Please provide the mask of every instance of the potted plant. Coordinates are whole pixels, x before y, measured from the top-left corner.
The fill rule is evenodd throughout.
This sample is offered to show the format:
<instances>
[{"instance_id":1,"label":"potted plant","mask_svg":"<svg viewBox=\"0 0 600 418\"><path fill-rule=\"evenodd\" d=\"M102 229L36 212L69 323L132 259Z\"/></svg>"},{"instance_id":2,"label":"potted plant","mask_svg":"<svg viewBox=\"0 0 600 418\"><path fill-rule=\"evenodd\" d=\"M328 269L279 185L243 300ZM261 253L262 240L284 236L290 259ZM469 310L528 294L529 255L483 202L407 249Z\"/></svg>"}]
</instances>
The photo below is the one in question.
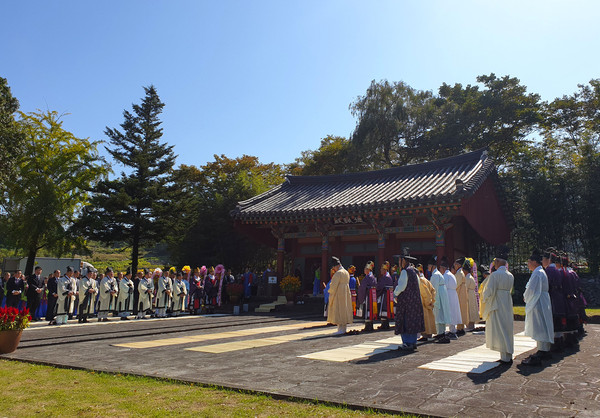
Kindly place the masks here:
<instances>
[{"instance_id":1,"label":"potted plant","mask_svg":"<svg viewBox=\"0 0 600 418\"><path fill-rule=\"evenodd\" d=\"M31 317L29 314L29 310L25 308L19 311L16 308L10 307L0 308L0 354L4 354L14 352L20 342L22 331L30 325Z\"/></svg>"},{"instance_id":2,"label":"potted plant","mask_svg":"<svg viewBox=\"0 0 600 418\"><path fill-rule=\"evenodd\" d=\"M288 301L289 302L293 302L296 295L301 289L301 283L299 278L294 276L286 276L281 280L280 284L280 288L283 293Z\"/></svg>"},{"instance_id":3,"label":"potted plant","mask_svg":"<svg viewBox=\"0 0 600 418\"><path fill-rule=\"evenodd\" d=\"M244 288L243 284L239 283L231 283L226 286L226 290L230 300L235 306L239 303L244 292Z\"/></svg>"}]
</instances>

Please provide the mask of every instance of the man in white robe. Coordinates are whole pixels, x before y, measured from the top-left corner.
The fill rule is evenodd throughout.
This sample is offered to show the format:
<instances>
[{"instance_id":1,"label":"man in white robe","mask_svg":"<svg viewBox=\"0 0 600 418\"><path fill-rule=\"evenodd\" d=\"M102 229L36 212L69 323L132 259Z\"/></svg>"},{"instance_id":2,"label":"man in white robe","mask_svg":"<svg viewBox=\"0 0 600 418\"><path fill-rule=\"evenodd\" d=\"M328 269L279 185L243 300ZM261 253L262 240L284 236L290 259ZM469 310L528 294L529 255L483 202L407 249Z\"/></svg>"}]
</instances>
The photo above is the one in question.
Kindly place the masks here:
<instances>
[{"instance_id":1,"label":"man in white robe","mask_svg":"<svg viewBox=\"0 0 600 418\"><path fill-rule=\"evenodd\" d=\"M451 319L449 323L449 332L447 336L451 339L457 339L457 330L456 326L463 323L461 313L459 299L457 291L457 282L455 277L450 270L448 260L444 257L440 264L440 271L443 275L447 290L450 309Z\"/></svg>"},{"instance_id":2,"label":"man in white robe","mask_svg":"<svg viewBox=\"0 0 600 418\"><path fill-rule=\"evenodd\" d=\"M486 286L482 296L485 304L485 309L483 313L483 318L486 322L486 328L485 332L486 340L486 347L492 350L500 352L500 362L506 364L512 364L512 357L514 350L513 319L513 306L511 292L514 282L514 276L506 269L508 254L508 248L502 248L498 251L498 255L494 261L496 269L488 278Z\"/></svg>"},{"instance_id":3,"label":"man in white robe","mask_svg":"<svg viewBox=\"0 0 600 418\"><path fill-rule=\"evenodd\" d=\"M430 281L435 290L435 299L433 311L435 319L437 335L434 337L436 343L446 344L450 342L449 338L445 335L446 325L451 323L451 316L447 290L443 275L437 270L435 257L432 257L428 263L428 270L431 274Z\"/></svg>"},{"instance_id":4,"label":"man in white robe","mask_svg":"<svg viewBox=\"0 0 600 418\"><path fill-rule=\"evenodd\" d=\"M525 330L525 335L530 337L537 342L538 351L521 362L521 365L530 366L542 366L542 360L551 358L551 345L554 341L554 325L553 321L551 301L549 293L548 278L542 266L542 253L535 250L528 260L528 267L532 273L523 296L526 305Z\"/></svg>"},{"instance_id":5,"label":"man in white robe","mask_svg":"<svg viewBox=\"0 0 600 418\"><path fill-rule=\"evenodd\" d=\"M117 309L119 317L123 320L129 320L128 316L130 315L133 308L134 284L132 280L132 274L130 266L126 272L124 276L119 282L119 291L117 301Z\"/></svg>"},{"instance_id":6,"label":"man in white robe","mask_svg":"<svg viewBox=\"0 0 600 418\"><path fill-rule=\"evenodd\" d=\"M150 272L146 267L143 270L144 277L140 281L138 285L139 295L139 306L138 313L135 319L145 319L146 311L152 310L152 304L154 292L154 282Z\"/></svg>"},{"instance_id":7,"label":"man in white robe","mask_svg":"<svg viewBox=\"0 0 600 418\"><path fill-rule=\"evenodd\" d=\"M173 312L173 316L178 316L182 312L186 305L185 300L187 293L187 288L183 279L183 275L181 272L177 272L176 277L173 284L173 306L172 310Z\"/></svg>"}]
</instances>

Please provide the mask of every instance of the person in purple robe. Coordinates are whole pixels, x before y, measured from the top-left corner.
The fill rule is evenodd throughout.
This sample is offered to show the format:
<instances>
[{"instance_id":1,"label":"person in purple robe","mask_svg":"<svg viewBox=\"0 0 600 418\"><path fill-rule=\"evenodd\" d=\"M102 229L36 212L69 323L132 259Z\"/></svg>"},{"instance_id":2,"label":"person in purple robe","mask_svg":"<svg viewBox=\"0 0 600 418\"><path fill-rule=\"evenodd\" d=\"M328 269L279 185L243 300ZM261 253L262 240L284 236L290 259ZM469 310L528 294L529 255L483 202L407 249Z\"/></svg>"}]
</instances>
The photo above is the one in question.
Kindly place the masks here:
<instances>
[{"instance_id":1,"label":"person in purple robe","mask_svg":"<svg viewBox=\"0 0 600 418\"><path fill-rule=\"evenodd\" d=\"M417 349L417 335L425 330L424 317L419 284L419 278L414 268L410 265L410 261L417 260L409 255L408 249L404 249L399 262L402 269L394 292L397 302L396 306L395 327L395 335L401 335L403 343L398 350L411 352Z\"/></svg>"},{"instance_id":2,"label":"person in purple robe","mask_svg":"<svg viewBox=\"0 0 600 418\"><path fill-rule=\"evenodd\" d=\"M377 298L380 303L381 309L380 313L388 312L387 299L387 290L393 291L393 280L389 272L390 267L390 263L387 261L385 261L380 270L380 276L377 281ZM389 330L390 328L389 321L388 317L381 315L380 317L381 323L380 330Z\"/></svg>"},{"instance_id":3,"label":"person in purple robe","mask_svg":"<svg viewBox=\"0 0 600 418\"><path fill-rule=\"evenodd\" d=\"M567 269L569 262L567 254L565 253L560 255L560 264L557 264L557 268L562 275L563 281L563 291L565 296L566 320L564 339L565 346L570 347L577 347L579 343L577 336L580 321L579 318L579 301L578 292L579 284L575 278Z\"/></svg>"},{"instance_id":4,"label":"person in purple robe","mask_svg":"<svg viewBox=\"0 0 600 418\"><path fill-rule=\"evenodd\" d=\"M377 286L377 280L373 274L372 271L374 267L374 263L370 261L365 265L364 272L365 276L361 282L358 291L358 295L357 302L358 306L366 302L368 303L367 293L368 289ZM362 332L373 332L373 322L369 319L366 316L367 309L365 309L365 327Z\"/></svg>"},{"instance_id":5,"label":"person in purple robe","mask_svg":"<svg viewBox=\"0 0 600 418\"><path fill-rule=\"evenodd\" d=\"M566 326L566 299L563 290L563 276L556 267L556 263L561 261L555 248L548 248L544 253L542 260L542 264L548 277L549 291L551 300L555 337L555 341L551 350L556 352L562 350L564 343L563 336Z\"/></svg>"}]
</instances>

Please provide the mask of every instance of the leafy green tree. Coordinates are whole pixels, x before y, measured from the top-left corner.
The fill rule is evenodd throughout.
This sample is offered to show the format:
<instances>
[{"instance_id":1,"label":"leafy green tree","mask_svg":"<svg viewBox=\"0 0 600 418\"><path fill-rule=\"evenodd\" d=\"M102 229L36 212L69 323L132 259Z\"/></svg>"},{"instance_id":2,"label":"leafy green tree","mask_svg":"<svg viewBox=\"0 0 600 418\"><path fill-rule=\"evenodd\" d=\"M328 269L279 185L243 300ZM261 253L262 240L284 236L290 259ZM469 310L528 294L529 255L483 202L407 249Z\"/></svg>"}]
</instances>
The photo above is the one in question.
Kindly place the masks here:
<instances>
[{"instance_id":1,"label":"leafy green tree","mask_svg":"<svg viewBox=\"0 0 600 418\"><path fill-rule=\"evenodd\" d=\"M436 101L437 108L435 121L431 127L429 147L436 151L436 157L452 155L465 151L487 148L500 167L513 161L529 143L528 136L536 129L542 118L540 113L541 107L539 95L532 93L527 94L527 88L520 83L519 79L509 76L499 77L493 74L478 76L477 81L483 87L457 84L451 87L445 83L439 88L439 95Z\"/></svg>"},{"instance_id":2,"label":"leafy green tree","mask_svg":"<svg viewBox=\"0 0 600 418\"><path fill-rule=\"evenodd\" d=\"M257 246L255 241L234 228L234 222L229 213L236 207L238 201L243 201L263 192L283 181L284 175L282 167L274 163L266 164L260 163L257 157L245 155L234 159L221 155L215 155L214 160L199 168L188 166L182 166L175 171L173 178L177 189L184 191L184 197L175 205L178 218L183 220L178 226L173 228L170 237L170 245L173 261L180 266L186 263L194 266L222 264L240 271L247 263L255 266L268 263L273 258L273 250L263 246Z\"/></svg>"},{"instance_id":3,"label":"leafy green tree","mask_svg":"<svg viewBox=\"0 0 600 418\"><path fill-rule=\"evenodd\" d=\"M104 180L97 185L92 196L91 203L86 209L80 227L88 237L107 243L125 242L131 247L132 269L137 269L141 245L162 242L170 227L173 215L170 210L174 189L171 182L172 168L176 157L173 152L173 147L160 142L163 134L159 117L164 106L159 97L154 86L144 87L145 95L140 104L133 104L133 112L124 111L124 122L120 125L123 131L107 127L105 132L112 146L106 149L115 160L127 170L114 180Z\"/></svg>"},{"instance_id":4,"label":"leafy green tree","mask_svg":"<svg viewBox=\"0 0 600 418\"><path fill-rule=\"evenodd\" d=\"M16 165L15 163L23 149L24 137L19 125L16 120L15 116L19 108L19 103L17 99L13 97L7 81L5 78L0 77L0 187L7 182L14 170Z\"/></svg>"},{"instance_id":5,"label":"leafy green tree","mask_svg":"<svg viewBox=\"0 0 600 418\"><path fill-rule=\"evenodd\" d=\"M95 186L107 172L97 152L97 142L78 138L63 128L60 116L54 111L41 112L20 113L20 124L25 139L23 152L15 161L15 175L5 187L2 202L5 232L12 246L27 252L27 261L25 274L31 274L37 252L42 248L57 255L83 248L84 241L79 237L72 234L71 226L88 200L87 190Z\"/></svg>"},{"instance_id":6,"label":"leafy green tree","mask_svg":"<svg viewBox=\"0 0 600 418\"><path fill-rule=\"evenodd\" d=\"M579 85L579 90L572 95L558 98L546 106L544 127L547 140L554 144L556 158L560 160L565 172L563 183L565 193L562 198L563 203L566 199L572 209L568 221L572 223L571 229L576 235L576 241L581 243L591 271L597 273L600 266L600 221L598 217L600 210L600 155L600 79L593 79L586 85Z\"/></svg>"},{"instance_id":7,"label":"leafy green tree","mask_svg":"<svg viewBox=\"0 0 600 418\"><path fill-rule=\"evenodd\" d=\"M355 171L354 168L358 163L353 156L350 142L345 137L333 136L329 135L321 140L320 149L313 151L311 150L303 151L301 157L297 158L295 162L290 164L286 167L289 172L294 175L317 175L338 174Z\"/></svg>"}]
</instances>

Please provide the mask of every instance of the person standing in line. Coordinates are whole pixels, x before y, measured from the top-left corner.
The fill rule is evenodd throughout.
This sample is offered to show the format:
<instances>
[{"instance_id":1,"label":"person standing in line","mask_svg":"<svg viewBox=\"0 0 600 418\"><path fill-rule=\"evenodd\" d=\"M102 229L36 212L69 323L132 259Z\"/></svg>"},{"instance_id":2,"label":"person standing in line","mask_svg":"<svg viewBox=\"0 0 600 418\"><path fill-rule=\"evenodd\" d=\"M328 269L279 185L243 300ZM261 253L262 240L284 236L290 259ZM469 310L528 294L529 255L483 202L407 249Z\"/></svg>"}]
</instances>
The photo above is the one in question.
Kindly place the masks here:
<instances>
[{"instance_id":1,"label":"person standing in line","mask_svg":"<svg viewBox=\"0 0 600 418\"><path fill-rule=\"evenodd\" d=\"M372 271L374 267L374 263L372 261L368 261L365 266L364 271L365 276L360 283L358 291L358 298L357 300L358 306L365 304L365 308L364 312L365 316L365 326L362 332L370 332L374 331L373 324L372 320L366 317L367 311L372 309L371 305L367 307L369 303L369 298L367 293L369 289L377 286L377 280L373 274Z\"/></svg>"},{"instance_id":2,"label":"person standing in line","mask_svg":"<svg viewBox=\"0 0 600 418\"><path fill-rule=\"evenodd\" d=\"M456 328L457 324L462 324L462 320L459 300L457 292L457 284L456 279L449 269L449 264L447 259L443 257L440 263L440 271L443 275L445 281L450 307L451 317L451 321L449 324L449 332L448 337L452 340L457 339Z\"/></svg>"},{"instance_id":3,"label":"person standing in line","mask_svg":"<svg viewBox=\"0 0 600 418\"><path fill-rule=\"evenodd\" d=\"M18 309L22 294L25 290L25 282L22 277L22 273L20 269L15 272L15 274L7 281L6 290L6 307L12 307Z\"/></svg>"},{"instance_id":4,"label":"person standing in line","mask_svg":"<svg viewBox=\"0 0 600 418\"><path fill-rule=\"evenodd\" d=\"M526 305L525 309L526 313L525 318L525 335L530 337L537 342L537 352L522 360L521 365L528 366L542 366L542 360L550 359L551 355L550 351L551 345L554 341L554 332L551 302L549 292L548 279L542 265L542 253L538 250L534 250L528 260L528 268L532 273L523 296Z\"/></svg>"},{"instance_id":5,"label":"person standing in line","mask_svg":"<svg viewBox=\"0 0 600 418\"><path fill-rule=\"evenodd\" d=\"M414 351L417 347L417 339L418 333L425 331L424 317L419 286L419 278L414 268L409 264L409 260L417 260L410 256L407 249L404 249L399 261L399 265L402 269L398 279L398 283L394 291L394 295L397 300L395 320L395 335L401 335L403 343L398 350L407 351Z\"/></svg>"},{"instance_id":6,"label":"person standing in line","mask_svg":"<svg viewBox=\"0 0 600 418\"><path fill-rule=\"evenodd\" d=\"M456 291L458 296L460 311L462 322L457 325L457 336L461 336L465 335L464 325L468 323L469 312L468 309L468 297L466 281L466 276L462 268L466 258L463 257L456 260L453 265L453 272L457 285Z\"/></svg>"},{"instance_id":7,"label":"person standing in line","mask_svg":"<svg viewBox=\"0 0 600 418\"><path fill-rule=\"evenodd\" d=\"M108 267L105 272L105 276L100 283L99 288L100 300L99 298L98 322L107 322L109 312L113 312L116 308L116 302L118 295L118 289L116 281L114 277L114 272L112 268Z\"/></svg>"},{"instance_id":8,"label":"person standing in line","mask_svg":"<svg viewBox=\"0 0 600 418\"><path fill-rule=\"evenodd\" d=\"M119 291L117 299L117 308L119 317L123 320L129 320L128 316L131 315L131 311L133 306L134 282L131 280L132 276L131 266L130 268L129 266L123 278L119 282Z\"/></svg>"},{"instance_id":9,"label":"person standing in line","mask_svg":"<svg viewBox=\"0 0 600 418\"><path fill-rule=\"evenodd\" d=\"M78 308L78 323L88 323L88 316L92 315L94 311L94 303L98 288L95 278L95 272L90 268L84 268L82 270L82 276L79 282L79 291L81 303Z\"/></svg>"},{"instance_id":10,"label":"person standing in line","mask_svg":"<svg viewBox=\"0 0 600 418\"><path fill-rule=\"evenodd\" d=\"M187 293L187 288L183 280L183 275L181 272L177 272L175 280L173 284L173 304L172 313L174 317L179 316L185 307L185 300Z\"/></svg>"},{"instance_id":11,"label":"person standing in line","mask_svg":"<svg viewBox=\"0 0 600 418\"><path fill-rule=\"evenodd\" d=\"M57 288L58 291L57 306L56 325L63 325L67 324L68 317L71 303L74 292L72 281L73 269L71 266L67 266L65 275L58 279Z\"/></svg>"},{"instance_id":12,"label":"person standing in line","mask_svg":"<svg viewBox=\"0 0 600 418\"><path fill-rule=\"evenodd\" d=\"M423 268L420 263L417 267L417 273L419 277L419 285L424 317L424 322L425 330L421 333L421 337L418 341L425 342L430 340L436 332L435 316L433 311L434 309L436 291L430 281L426 279L423 273Z\"/></svg>"},{"instance_id":13,"label":"person standing in line","mask_svg":"<svg viewBox=\"0 0 600 418\"><path fill-rule=\"evenodd\" d=\"M357 299L357 280L355 276L356 267L352 264L347 270L350 276L349 279L349 286L351 294L353 309L353 315L357 314L356 313Z\"/></svg>"},{"instance_id":14,"label":"person standing in line","mask_svg":"<svg viewBox=\"0 0 600 418\"><path fill-rule=\"evenodd\" d=\"M463 264L462 268L465 278L467 293L468 309L467 318L462 320L467 323L467 331L473 331L474 329L475 323L479 321L479 309L477 301L477 284L471 272L474 262L473 258L466 258Z\"/></svg>"},{"instance_id":15,"label":"person standing in line","mask_svg":"<svg viewBox=\"0 0 600 418\"><path fill-rule=\"evenodd\" d=\"M347 325L353 322L352 300L349 285L349 273L342 267L340 260L336 257L332 257L333 270L335 271L329 286L329 301L327 322L338 326L337 334L345 334L347 329Z\"/></svg>"},{"instance_id":16,"label":"person standing in line","mask_svg":"<svg viewBox=\"0 0 600 418\"><path fill-rule=\"evenodd\" d=\"M167 309L170 309L173 292L173 284L171 278L162 274L158 280L158 288L156 306L156 317L161 318L166 318L167 314L166 315Z\"/></svg>"},{"instance_id":17,"label":"person standing in line","mask_svg":"<svg viewBox=\"0 0 600 418\"><path fill-rule=\"evenodd\" d=\"M37 315L38 308L39 308L42 295L42 291L44 290L44 279L42 276L42 269L40 266L36 266L34 270L34 274L29 277L27 281L28 285L26 294L27 296L27 308L28 308L33 321L38 321L42 319Z\"/></svg>"},{"instance_id":18,"label":"person standing in line","mask_svg":"<svg viewBox=\"0 0 600 418\"><path fill-rule=\"evenodd\" d=\"M388 317L382 316L383 312L388 313L387 293L388 289L393 292L393 280L390 274L389 275L390 263L386 260L382 265L380 269L380 276L377 280L377 298L379 302L380 300L379 306L381 307L380 314L381 326L378 328L381 330L389 330L390 328L389 321Z\"/></svg>"},{"instance_id":19,"label":"person standing in line","mask_svg":"<svg viewBox=\"0 0 600 418\"><path fill-rule=\"evenodd\" d=\"M3 276L0 280L0 308L2 305L5 294L5 288L9 279L10 279L10 273L6 272L4 272Z\"/></svg>"},{"instance_id":20,"label":"person standing in line","mask_svg":"<svg viewBox=\"0 0 600 418\"><path fill-rule=\"evenodd\" d=\"M552 310L555 336L553 345L551 350L557 352L563 351L564 346L564 341L563 334L566 328L566 300L563 289L563 277L556 267L556 263L560 261L557 251L553 248L548 248L544 253L542 259L542 265L548 278L549 292L552 304Z\"/></svg>"},{"instance_id":21,"label":"person standing in line","mask_svg":"<svg viewBox=\"0 0 600 418\"><path fill-rule=\"evenodd\" d=\"M498 249L497 255L494 262L496 270L487 278L487 284L483 293L483 298L485 302L484 320L486 321L486 328L485 332L486 342L486 347L492 350L500 352L500 363L508 364L512 364L512 354L514 353L513 316L513 306L511 292L514 282L514 276L506 269L508 254L508 248L503 246Z\"/></svg>"},{"instance_id":22,"label":"person standing in line","mask_svg":"<svg viewBox=\"0 0 600 418\"><path fill-rule=\"evenodd\" d=\"M450 339L446 336L446 325L451 323L452 319L449 300L444 277L438 270L436 265L437 261L435 257L432 257L428 262L428 270L431 275L430 282L435 290L435 300L433 312L435 319L437 333L434 338L436 343L443 344L450 343Z\"/></svg>"},{"instance_id":23,"label":"person standing in line","mask_svg":"<svg viewBox=\"0 0 600 418\"><path fill-rule=\"evenodd\" d=\"M144 277L140 281L138 287L139 295L139 302L138 313L135 319L145 319L146 311L152 310L152 303L154 288L154 283L150 273L149 269L145 268L144 267L143 272Z\"/></svg>"},{"instance_id":24,"label":"person standing in line","mask_svg":"<svg viewBox=\"0 0 600 418\"><path fill-rule=\"evenodd\" d=\"M55 325L57 324L55 319L56 315L58 295L58 281L61 274L60 270L55 270L52 276L48 278L47 288L48 292L47 299L48 297L48 305L45 319L50 323L47 325Z\"/></svg>"},{"instance_id":25,"label":"person standing in line","mask_svg":"<svg viewBox=\"0 0 600 418\"><path fill-rule=\"evenodd\" d=\"M133 315L137 316L139 308L139 300L140 296L139 289L139 284L143 277L143 270L139 269L136 273L135 278L132 279L134 285L133 302Z\"/></svg>"}]
</instances>

